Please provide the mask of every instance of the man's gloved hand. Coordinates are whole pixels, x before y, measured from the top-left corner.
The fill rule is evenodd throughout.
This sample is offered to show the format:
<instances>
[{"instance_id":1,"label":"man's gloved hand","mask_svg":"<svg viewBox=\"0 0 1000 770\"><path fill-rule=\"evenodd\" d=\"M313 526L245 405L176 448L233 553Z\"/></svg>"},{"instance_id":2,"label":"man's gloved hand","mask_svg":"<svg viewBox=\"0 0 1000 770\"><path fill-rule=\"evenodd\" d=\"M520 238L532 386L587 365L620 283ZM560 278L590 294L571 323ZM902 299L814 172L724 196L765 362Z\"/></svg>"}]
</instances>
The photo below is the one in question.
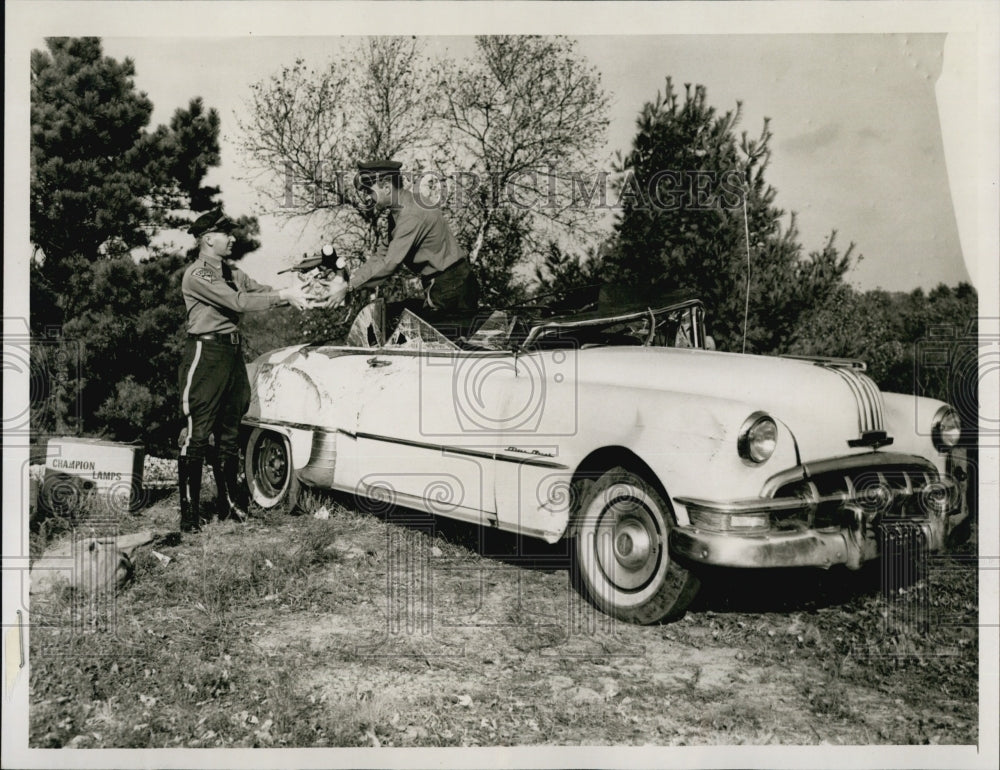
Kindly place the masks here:
<instances>
[{"instance_id":1,"label":"man's gloved hand","mask_svg":"<svg viewBox=\"0 0 1000 770\"><path fill-rule=\"evenodd\" d=\"M293 285L293 286L279 290L279 297L283 300L288 302L299 310L305 310L315 306L301 285Z\"/></svg>"}]
</instances>

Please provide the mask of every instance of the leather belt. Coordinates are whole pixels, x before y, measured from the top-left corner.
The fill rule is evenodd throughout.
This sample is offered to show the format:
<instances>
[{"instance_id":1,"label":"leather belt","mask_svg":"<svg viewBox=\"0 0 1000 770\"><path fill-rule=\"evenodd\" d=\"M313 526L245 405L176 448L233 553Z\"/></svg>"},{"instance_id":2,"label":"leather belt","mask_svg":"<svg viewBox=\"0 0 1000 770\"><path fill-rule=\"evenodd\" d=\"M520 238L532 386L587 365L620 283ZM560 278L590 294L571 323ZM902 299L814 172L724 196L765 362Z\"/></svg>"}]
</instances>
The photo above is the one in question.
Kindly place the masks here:
<instances>
[{"instance_id":1,"label":"leather belt","mask_svg":"<svg viewBox=\"0 0 1000 770\"><path fill-rule=\"evenodd\" d=\"M213 333L189 334L188 338L196 340L210 341L237 346L241 344L241 336L239 332L231 332L227 333Z\"/></svg>"}]
</instances>

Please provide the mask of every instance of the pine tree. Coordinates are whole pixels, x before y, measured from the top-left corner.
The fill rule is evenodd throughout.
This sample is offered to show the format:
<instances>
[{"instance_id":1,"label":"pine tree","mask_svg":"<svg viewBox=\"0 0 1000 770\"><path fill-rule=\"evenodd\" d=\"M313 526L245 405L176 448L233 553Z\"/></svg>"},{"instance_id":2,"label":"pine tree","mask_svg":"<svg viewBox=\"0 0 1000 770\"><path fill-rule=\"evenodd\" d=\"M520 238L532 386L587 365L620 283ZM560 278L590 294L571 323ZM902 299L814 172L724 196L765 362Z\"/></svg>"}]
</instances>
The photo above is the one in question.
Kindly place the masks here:
<instances>
[{"instance_id":1,"label":"pine tree","mask_svg":"<svg viewBox=\"0 0 1000 770\"><path fill-rule=\"evenodd\" d=\"M219 205L219 189L202 184L209 169L219 164L219 115L196 98L174 113L169 125L148 129L154 104L135 87L133 62L105 57L98 38L50 38L45 49L31 52L31 136L30 231L33 248L30 270L32 349L32 425L36 436L48 432L79 432L125 439L141 438L153 446L164 446L176 435L177 375L185 312L179 289L184 254L167 253L153 244L153 236L162 228L186 227L196 213ZM257 220L240 216L234 254L237 258L259 246ZM147 256L137 262L140 246Z\"/></svg>"},{"instance_id":2,"label":"pine tree","mask_svg":"<svg viewBox=\"0 0 1000 770\"><path fill-rule=\"evenodd\" d=\"M742 350L745 313L747 353L780 351L804 309L822 302L840 283L848 267L851 248L841 255L831 234L823 249L803 256L793 215L787 227L781 224L785 213L775 205L776 191L765 179L772 137L767 120L757 138L737 134L742 105L720 115L708 102L705 87L686 85L682 99L668 77L665 90L641 110L631 151L618 161L620 211L616 222L613 248L605 260L606 276L626 289L652 294L682 289L702 297L711 311L711 330L721 349Z\"/></svg>"}]
</instances>

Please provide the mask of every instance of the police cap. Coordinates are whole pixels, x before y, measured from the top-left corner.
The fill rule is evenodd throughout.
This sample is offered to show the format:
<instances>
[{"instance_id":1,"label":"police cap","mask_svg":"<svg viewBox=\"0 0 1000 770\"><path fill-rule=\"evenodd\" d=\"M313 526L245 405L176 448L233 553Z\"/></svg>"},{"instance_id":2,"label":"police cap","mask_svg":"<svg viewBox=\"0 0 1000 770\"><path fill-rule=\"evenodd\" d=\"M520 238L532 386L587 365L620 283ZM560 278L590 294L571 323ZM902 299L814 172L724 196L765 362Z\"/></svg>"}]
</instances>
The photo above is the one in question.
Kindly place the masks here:
<instances>
[{"instance_id":1,"label":"police cap","mask_svg":"<svg viewBox=\"0 0 1000 770\"><path fill-rule=\"evenodd\" d=\"M402 166L401 162L390 160L378 160L374 161L362 162L358 164L358 171L355 181L358 186L369 186L386 177L398 177Z\"/></svg>"},{"instance_id":2,"label":"police cap","mask_svg":"<svg viewBox=\"0 0 1000 770\"><path fill-rule=\"evenodd\" d=\"M189 227L188 232L197 238L209 232L218 232L229 233L234 229L235 225L228 217L224 215L221 209L217 209L205 213L198 217Z\"/></svg>"}]
</instances>

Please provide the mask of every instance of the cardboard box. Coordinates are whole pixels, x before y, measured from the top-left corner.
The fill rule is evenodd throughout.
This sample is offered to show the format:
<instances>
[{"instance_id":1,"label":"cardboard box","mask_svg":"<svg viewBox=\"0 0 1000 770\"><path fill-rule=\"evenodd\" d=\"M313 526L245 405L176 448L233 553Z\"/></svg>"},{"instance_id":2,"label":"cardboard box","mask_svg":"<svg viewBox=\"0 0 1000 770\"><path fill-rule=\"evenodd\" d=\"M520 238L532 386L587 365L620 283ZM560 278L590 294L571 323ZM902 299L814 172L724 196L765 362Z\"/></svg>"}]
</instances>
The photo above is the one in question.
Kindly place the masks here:
<instances>
[{"instance_id":1,"label":"cardboard box","mask_svg":"<svg viewBox=\"0 0 1000 770\"><path fill-rule=\"evenodd\" d=\"M132 512L142 504L143 472L145 451L142 445L121 443L103 440L73 437L49 438L47 442L45 472L40 498L47 509L66 515L75 511L84 501L95 495L100 499L106 512L112 514Z\"/></svg>"}]
</instances>

